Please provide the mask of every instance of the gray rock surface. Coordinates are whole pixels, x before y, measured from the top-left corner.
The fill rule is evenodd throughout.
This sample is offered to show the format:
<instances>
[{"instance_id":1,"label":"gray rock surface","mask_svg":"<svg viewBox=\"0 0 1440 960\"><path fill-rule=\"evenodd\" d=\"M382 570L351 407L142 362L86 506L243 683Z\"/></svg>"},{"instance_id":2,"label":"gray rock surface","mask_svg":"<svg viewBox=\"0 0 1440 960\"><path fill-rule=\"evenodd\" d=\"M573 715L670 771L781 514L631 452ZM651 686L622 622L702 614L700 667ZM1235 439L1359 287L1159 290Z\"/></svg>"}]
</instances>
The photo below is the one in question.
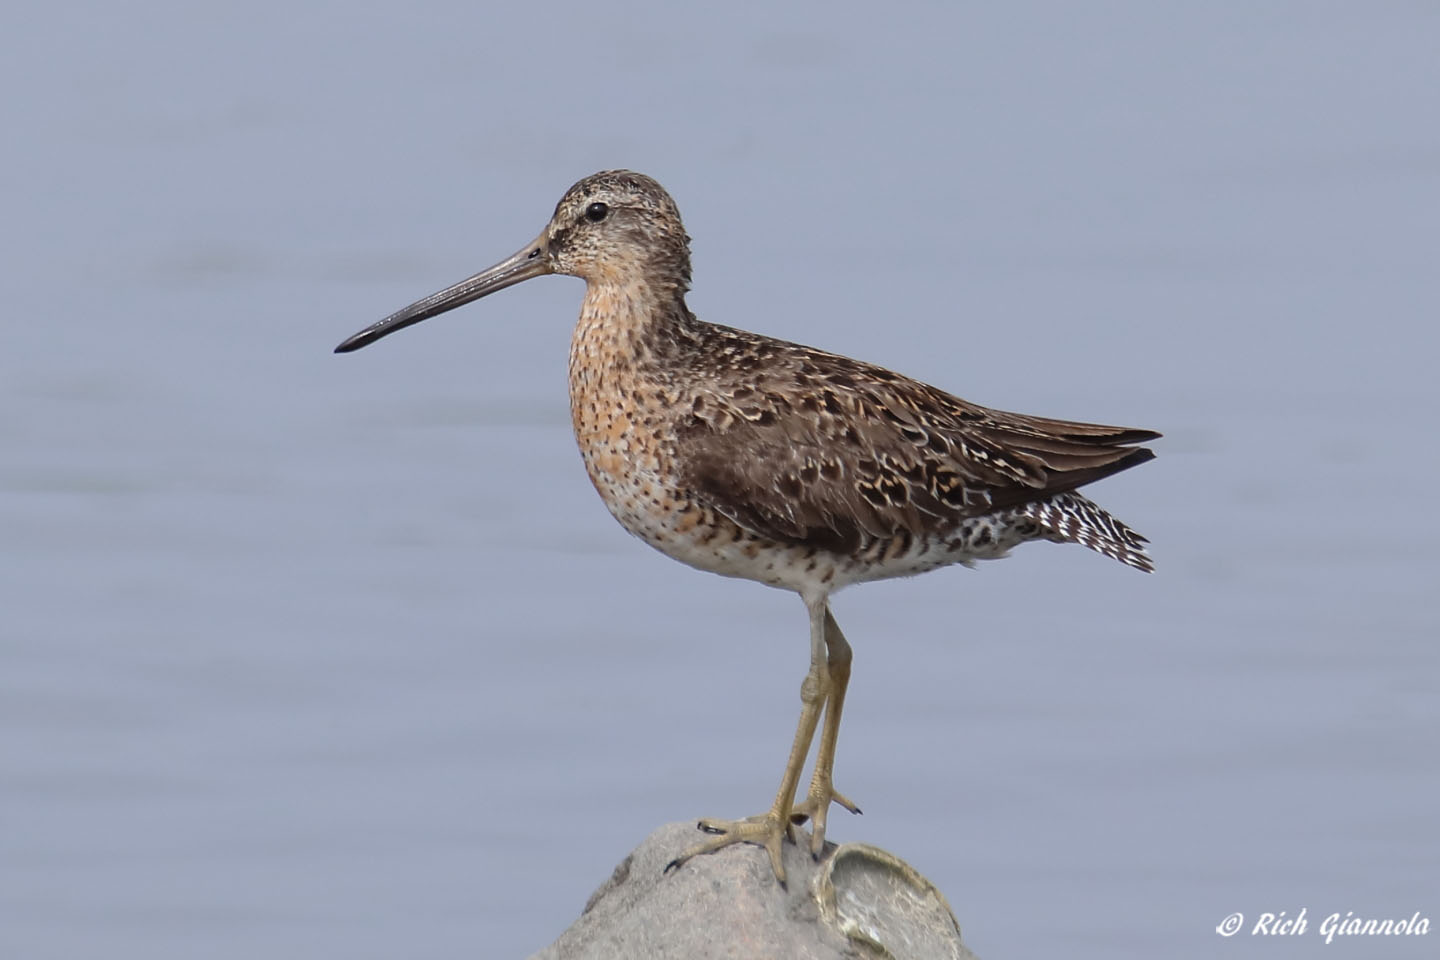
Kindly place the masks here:
<instances>
[{"instance_id":1,"label":"gray rock surface","mask_svg":"<svg viewBox=\"0 0 1440 960\"><path fill-rule=\"evenodd\" d=\"M828 845L819 864L797 846L785 843L782 854L789 884L781 888L773 875L763 849L741 844L693 859L666 876L664 866L684 849L702 839L693 822L665 824L644 840L591 897L579 919L554 943L531 960L705 960L709 958L812 960L891 958L898 960L973 960L945 898L925 879L893 855L863 844Z\"/></svg>"}]
</instances>

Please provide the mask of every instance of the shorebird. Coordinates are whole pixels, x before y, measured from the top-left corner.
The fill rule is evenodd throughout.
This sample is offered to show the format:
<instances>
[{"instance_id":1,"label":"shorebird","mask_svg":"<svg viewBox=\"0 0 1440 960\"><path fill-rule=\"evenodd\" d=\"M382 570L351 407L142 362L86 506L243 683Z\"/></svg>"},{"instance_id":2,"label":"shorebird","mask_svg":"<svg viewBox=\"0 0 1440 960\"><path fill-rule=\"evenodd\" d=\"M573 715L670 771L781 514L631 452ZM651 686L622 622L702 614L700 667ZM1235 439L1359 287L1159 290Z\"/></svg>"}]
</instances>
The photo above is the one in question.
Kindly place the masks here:
<instances>
[{"instance_id":1,"label":"shorebird","mask_svg":"<svg viewBox=\"0 0 1440 960\"><path fill-rule=\"evenodd\" d=\"M541 234L507 259L387 317L340 343L335 352L351 352L404 328L533 277L558 273L582 278L587 284L568 359L572 423L585 468L606 506L626 530L667 555L699 569L795 591L809 614L810 667L801 687L802 711L777 795L768 812L740 820L700 820L699 829L714 835L682 853L667 868L741 841L763 846L782 885L781 842L795 840L794 825L810 819L810 853L821 855L831 803L860 812L833 784L833 762L853 653L829 609L829 596L847 585L1002 557L1020 543L1035 540L1078 543L1144 572L1153 569L1143 538L1075 489L1154 458L1140 443L1160 437L1154 431L1041 418L988 409L873 364L699 320L685 305L691 279L689 240L673 199L653 178L619 169L586 177L567 190ZM798 781L823 714L816 759L806 796L796 802Z\"/></svg>"}]
</instances>

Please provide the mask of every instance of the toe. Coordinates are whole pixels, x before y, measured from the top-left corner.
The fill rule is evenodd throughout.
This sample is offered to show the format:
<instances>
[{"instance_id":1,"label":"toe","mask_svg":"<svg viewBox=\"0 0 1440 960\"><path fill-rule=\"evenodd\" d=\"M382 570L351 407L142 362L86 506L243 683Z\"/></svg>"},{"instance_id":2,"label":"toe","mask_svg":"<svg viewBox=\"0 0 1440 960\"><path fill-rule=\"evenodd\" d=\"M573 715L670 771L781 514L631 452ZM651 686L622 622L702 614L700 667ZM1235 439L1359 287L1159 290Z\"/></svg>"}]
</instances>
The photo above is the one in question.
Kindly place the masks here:
<instances>
[{"instance_id":1,"label":"toe","mask_svg":"<svg viewBox=\"0 0 1440 960\"><path fill-rule=\"evenodd\" d=\"M779 883L783 888L786 884L786 876L781 857L781 833L777 831L766 838L764 845L768 853L772 868Z\"/></svg>"},{"instance_id":2,"label":"toe","mask_svg":"<svg viewBox=\"0 0 1440 960\"><path fill-rule=\"evenodd\" d=\"M810 843L810 850L813 858L818 859L824 848L826 827L825 818L817 815L812 822L812 831Z\"/></svg>"}]
</instances>

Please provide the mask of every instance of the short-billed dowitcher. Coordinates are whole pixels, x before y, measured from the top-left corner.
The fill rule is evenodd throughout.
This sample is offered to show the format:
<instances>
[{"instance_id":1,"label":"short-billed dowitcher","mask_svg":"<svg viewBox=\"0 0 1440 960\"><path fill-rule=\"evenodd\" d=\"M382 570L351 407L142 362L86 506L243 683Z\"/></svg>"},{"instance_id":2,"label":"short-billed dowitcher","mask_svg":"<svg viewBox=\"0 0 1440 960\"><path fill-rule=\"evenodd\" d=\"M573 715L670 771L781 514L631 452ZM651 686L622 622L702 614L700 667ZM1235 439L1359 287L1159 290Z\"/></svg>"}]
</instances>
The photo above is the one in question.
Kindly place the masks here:
<instances>
[{"instance_id":1,"label":"short-billed dowitcher","mask_svg":"<svg viewBox=\"0 0 1440 960\"><path fill-rule=\"evenodd\" d=\"M691 274L688 237L673 199L653 178L627 171L606 171L585 178L567 190L541 234L508 259L395 313L342 342L336 352L354 351L398 330L532 277L555 273L583 278L587 288L570 348L569 377L572 424L588 475L611 513L631 533L674 558L700 569L796 591L809 609L811 666L801 688L802 711L778 793L768 812L739 821L701 820L700 828L716 835L682 854L672 865L740 841L762 845L783 884L780 845L806 817L812 822L811 852L822 851L830 803L859 812L832 784L833 758L853 655L828 606L829 595L847 585L999 557L1029 539L1079 543L1142 571L1152 570L1144 539L1075 489L1153 458L1152 451L1133 445L1159 437L1153 431L1038 418L984 408L878 366L699 320L685 305ZM795 802L799 778L822 712L824 721L808 793Z\"/></svg>"}]
</instances>

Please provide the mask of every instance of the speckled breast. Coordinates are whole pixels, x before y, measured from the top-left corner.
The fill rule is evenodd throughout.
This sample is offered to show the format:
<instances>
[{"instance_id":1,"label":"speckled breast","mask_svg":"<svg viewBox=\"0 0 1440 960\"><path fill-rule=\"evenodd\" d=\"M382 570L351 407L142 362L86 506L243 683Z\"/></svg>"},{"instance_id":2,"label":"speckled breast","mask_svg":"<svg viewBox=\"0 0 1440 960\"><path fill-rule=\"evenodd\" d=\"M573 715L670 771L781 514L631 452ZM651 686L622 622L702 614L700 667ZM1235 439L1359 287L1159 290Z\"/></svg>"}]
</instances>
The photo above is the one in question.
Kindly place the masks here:
<instances>
[{"instance_id":1,"label":"speckled breast","mask_svg":"<svg viewBox=\"0 0 1440 960\"><path fill-rule=\"evenodd\" d=\"M754 578L755 560L763 548L760 540L699 502L679 486L663 413L676 399L651 386L648 393L623 369L586 366L571 373L571 414L576 440L589 478L610 512L627 531L677 560L699 568L726 575ZM642 409L634 400L639 395L647 401Z\"/></svg>"},{"instance_id":2,"label":"speckled breast","mask_svg":"<svg viewBox=\"0 0 1440 960\"><path fill-rule=\"evenodd\" d=\"M627 531L674 559L706 571L760 581L778 587L801 589L807 581L834 576L834 560L804 549L775 543L757 536L702 503L678 484L668 416L682 399L663 386L637 374L628 362L610 364L593 362L594 345L585 343L578 334L572 348L570 386L572 422L577 443L589 478L610 512Z\"/></svg>"}]
</instances>

